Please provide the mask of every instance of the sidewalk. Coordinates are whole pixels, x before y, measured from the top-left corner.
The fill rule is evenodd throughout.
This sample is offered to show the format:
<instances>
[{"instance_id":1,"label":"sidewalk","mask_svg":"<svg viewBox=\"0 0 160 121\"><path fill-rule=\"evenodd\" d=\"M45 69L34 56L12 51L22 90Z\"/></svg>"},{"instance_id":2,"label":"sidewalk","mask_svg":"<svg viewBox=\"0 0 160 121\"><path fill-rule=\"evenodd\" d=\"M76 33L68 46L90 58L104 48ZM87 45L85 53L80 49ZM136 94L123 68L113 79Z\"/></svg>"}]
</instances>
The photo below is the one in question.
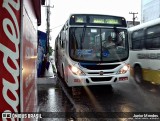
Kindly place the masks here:
<instances>
[{"instance_id":1,"label":"sidewalk","mask_svg":"<svg viewBox=\"0 0 160 121\"><path fill-rule=\"evenodd\" d=\"M56 84L55 75L53 72L52 64L50 61L49 69L47 70L46 68L44 77L37 78L37 84Z\"/></svg>"}]
</instances>

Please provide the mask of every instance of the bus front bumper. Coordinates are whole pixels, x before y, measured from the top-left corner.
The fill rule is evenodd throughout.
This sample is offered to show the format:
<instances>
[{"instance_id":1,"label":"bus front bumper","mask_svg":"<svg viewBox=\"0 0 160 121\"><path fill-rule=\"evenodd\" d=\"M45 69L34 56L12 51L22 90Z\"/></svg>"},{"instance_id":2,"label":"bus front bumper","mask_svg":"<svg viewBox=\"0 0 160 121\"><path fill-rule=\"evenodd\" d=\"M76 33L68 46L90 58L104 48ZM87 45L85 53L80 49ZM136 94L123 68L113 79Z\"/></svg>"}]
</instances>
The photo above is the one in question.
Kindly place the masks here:
<instances>
[{"instance_id":1,"label":"bus front bumper","mask_svg":"<svg viewBox=\"0 0 160 121\"><path fill-rule=\"evenodd\" d=\"M116 83L123 83L123 82L125 83L129 81L129 77L130 73L128 70L125 74L118 74L102 75L97 76L85 75L79 76L75 75L71 72L70 71L67 79L67 82L69 83L67 83L69 87L76 86L83 86L98 85L110 85Z\"/></svg>"}]
</instances>

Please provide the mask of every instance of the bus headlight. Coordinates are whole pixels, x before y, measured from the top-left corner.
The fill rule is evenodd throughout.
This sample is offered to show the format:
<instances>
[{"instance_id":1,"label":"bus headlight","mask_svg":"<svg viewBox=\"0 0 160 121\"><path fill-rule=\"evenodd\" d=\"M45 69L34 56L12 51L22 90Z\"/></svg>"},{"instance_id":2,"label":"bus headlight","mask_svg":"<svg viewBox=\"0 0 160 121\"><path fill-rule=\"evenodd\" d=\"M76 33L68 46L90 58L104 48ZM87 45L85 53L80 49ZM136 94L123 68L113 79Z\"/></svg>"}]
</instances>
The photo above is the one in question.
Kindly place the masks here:
<instances>
[{"instance_id":1,"label":"bus headlight","mask_svg":"<svg viewBox=\"0 0 160 121\"><path fill-rule=\"evenodd\" d=\"M69 68L72 72L73 74L78 75L85 75L83 71L78 68L74 66L71 66L70 64Z\"/></svg>"},{"instance_id":2,"label":"bus headlight","mask_svg":"<svg viewBox=\"0 0 160 121\"><path fill-rule=\"evenodd\" d=\"M130 65L128 64L125 65L119 70L118 74L124 74L130 69Z\"/></svg>"}]
</instances>

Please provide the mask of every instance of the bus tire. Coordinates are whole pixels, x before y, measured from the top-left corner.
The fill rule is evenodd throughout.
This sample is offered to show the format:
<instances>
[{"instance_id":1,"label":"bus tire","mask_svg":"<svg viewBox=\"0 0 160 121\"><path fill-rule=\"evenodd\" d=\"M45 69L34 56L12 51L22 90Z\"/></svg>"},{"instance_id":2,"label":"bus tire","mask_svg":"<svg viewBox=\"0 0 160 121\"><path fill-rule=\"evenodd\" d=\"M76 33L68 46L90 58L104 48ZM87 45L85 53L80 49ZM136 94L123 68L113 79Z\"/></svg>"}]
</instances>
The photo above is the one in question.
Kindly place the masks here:
<instances>
[{"instance_id":1,"label":"bus tire","mask_svg":"<svg viewBox=\"0 0 160 121\"><path fill-rule=\"evenodd\" d=\"M143 81L142 68L139 66L135 66L134 69L134 78L136 82L136 83L141 84Z\"/></svg>"},{"instance_id":2,"label":"bus tire","mask_svg":"<svg viewBox=\"0 0 160 121\"><path fill-rule=\"evenodd\" d=\"M60 79L60 74L57 68L57 75Z\"/></svg>"},{"instance_id":3,"label":"bus tire","mask_svg":"<svg viewBox=\"0 0 160 121\"><path fill-rule=\"evenodd\" d=\"M61 78L60 74L61 73L57 72L57 76L60 78Z\"/></svg>"}]
</instances>

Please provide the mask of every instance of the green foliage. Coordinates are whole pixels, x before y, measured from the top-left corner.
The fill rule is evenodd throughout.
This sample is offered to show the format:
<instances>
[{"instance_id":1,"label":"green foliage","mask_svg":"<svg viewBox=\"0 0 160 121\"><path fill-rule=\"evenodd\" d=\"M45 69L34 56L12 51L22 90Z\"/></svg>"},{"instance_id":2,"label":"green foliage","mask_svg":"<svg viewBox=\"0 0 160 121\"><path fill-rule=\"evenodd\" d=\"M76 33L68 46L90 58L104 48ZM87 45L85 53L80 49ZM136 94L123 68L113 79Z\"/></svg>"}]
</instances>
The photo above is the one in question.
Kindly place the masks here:
<instances>
[{"instance_id":1,"label":"green foliage","mask_svg":"<svg viewBox=\"0 0 160 121\"><path fill-rule=\"evenodd\" d=\"M49 45L49 55L51 56L53 51L52 47Z\"/></svg>"},{"instance_id":2,"label":"green foliage","mask_svg":"<svg viewBox=\"0 0 160 121\"><path fill-rule=\"evenodd\" d=\"M52 64L53 73L56 73L56 70L54 64Z\"/></svg>"}]
</instances>

